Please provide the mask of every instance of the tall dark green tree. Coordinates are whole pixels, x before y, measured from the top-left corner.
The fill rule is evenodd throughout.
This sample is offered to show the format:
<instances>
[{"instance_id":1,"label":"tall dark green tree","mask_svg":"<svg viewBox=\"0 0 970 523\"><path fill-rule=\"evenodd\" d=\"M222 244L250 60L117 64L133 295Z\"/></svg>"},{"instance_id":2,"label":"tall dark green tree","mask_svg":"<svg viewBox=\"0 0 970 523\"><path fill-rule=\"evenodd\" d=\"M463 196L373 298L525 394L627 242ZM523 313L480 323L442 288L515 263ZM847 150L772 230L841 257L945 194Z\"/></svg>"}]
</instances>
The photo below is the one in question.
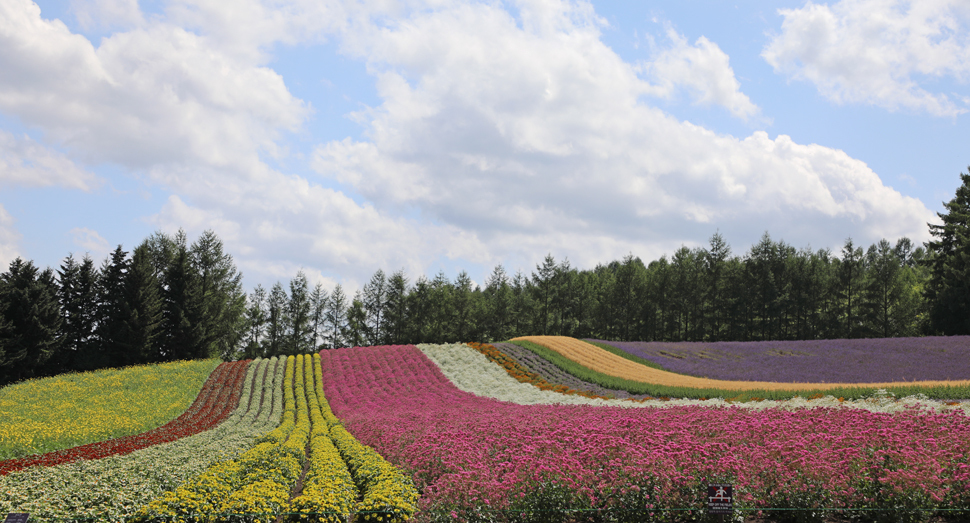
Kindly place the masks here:
<instances>
[{"instance_id":1,"label":"tall dark green tree","mask_svg":"<svg viewBox=\"0 0 970 523\"><path fill-rule=\"evenodd\" d=\"M337 284L334 289L330 294L329 301L325 315L326 335L326 347L332 349L339 348L345 346L344 334L346 329L347 313L348 304L346 295L343 290L341 285Z\"/></svg>"},{"instance_id":2,"label":"tall dark green tree","mask_svg":"<svg viewBox=\"0 0 970 523\"><path fill-rule=\"evenodd\" d=\"M71 370L93 370L91 359L97 351L94 335L98 316L97 304L98 272L90 256L86 255L79 264L72 255L69 255L62 263L58 272L59 286L59 299L62 316L63 350L63 360L65 367L56 371L60 372Z\"/></svg>"},{"instance_id":3,"label":"tall dark green tree","mask_svg":"<svg viewBox=\"0 0 970 523\"><path fill-rule=\"evenodd\" d=\"M286 291L278 281L272 287L267 300L267 318L265 336L263 343L265 356L279 356L285 354L287 333L289 323L288 314L288 307L289 299Z\"/></svg>"},{"instance_id":4,"label":"tall dark green tree","mask_svg":"<svg viewBox=\"0 0 970 523\"><path fill-rule=\"evenodd\" d=\"M408 343L406 336L409 329L410 316L408 295L409 291L409 282L404 270L399 270L392 274L388 281L387 302L384 321L386 337L383 343L390 344L399 344Z\"/></svg>"},{"instance_id":5,"label":"tall dark green tree","mask_svg":"<svg viewBox=\"0 0 970 523\"><path fill-rule=\"evenodd\" d=\"M300 270L290 283L290 291L288 307L288 317L289 323L285 353L294 355L312 352L314 345L314 333L312 324L313 306L309 289L309 283L304 273Z\"/></svg>"},{"instance_id":6,"label":"tall dark green tree","mask_svg":"<svg viewBox=\"0 0 970 523\"><path fill-rule=\"evenodd\" d=\"M261 285L257 284L253 291L248 297L246 315L247 334L245 342L245 357L250 359L269 356L264 350L263 342L267 321L267 297L266 290Z\"/></svg>"},{"instance_id":7,"label":"tall dark green tree","mask_svg":"<svg viewBox=\"0 0 970 523\"><path fill-rule=\"evenodd\" d=\"M119 245L108 257L102 265L98 288L98 320L95 333L99 347L95 359L94 368L127 365L130 357L125 339L126 331L125 319L127 315L126 306L126 290L125 285L130 263L127 252Z\"/></svg>"},{"instance_id":8,"label":"tall dark green tree","mask_svg":"<svg viewBox=\"0 0 970 523\"><path fill-rule=\"evenodd\" d=\"M0 385L36 376L47 362L58 353L61 344L61 326L62 320L57 296L58 290L53 271L49 269L40 272L30 261L25 261L18 257L10 265L6 272L0 275L0 363Z\"/></svg>"},{"instance_id":9,"label":"tall dark green tree","mask_svg":"<svg viewBox=\"0 0 970 523\"><path fill-rule=\"evenodd\" d=\"M483 295L485 307L483 320L486 339L490 341L499 341L508 339L511 331L510 318L512 303L512 292L508 275L502 265L497 265L486 279Z\"/></svg>"},{"instance_id":10,"label":"tall dark green tree","mask_svg":"<svg viewBox=\"0 0 970 523\"><path fill-rule=\"evenodd\" d=\"M179 230L172 239L171 260L164 272L164 291L162 296L164 325L161 343L164 360L177 360L203 358L209 356L204 340L201 324L202 307L197 280L198 276L194 269L185 231Z\"/></svg>"},{"instance_id":11,"label":"tall dark green tree","mask_svg":"<svg viewBox=\"0 0 970 523\"><path fill-rule=\"evenodd\" d=\"M161 286L157 278L149 246L144 242L134 250L128 268L124 283L124 297L121 308L120 328L115 341L121 351L113 358L112 365L129 365L164 360L160 344L162 321Z\"/></svg>"},{"instance_id":12,"label":"tall dark green tree","mask_svg":"<svg viewBox=\"0 0 970 523\"><path fill-rule=\"evenodd\" d=\"M954 198L944 204L945 212L937 213L942 224L929 224L930 234L935 238L926 244L928 254L927 263L930 268L930 277L925 293L929 308L929 318L928 327L931 333L947 335L963 335L970 334L970 166L968 172L959 174L963 183L957 188Z\"/></svg>"},{"instance_id":13,"label":"tall dark green tree","mask_svg":"<svg viewBox=\"0 0 970 523\"><path fill-rule=\"evenodd\" d=\"M368 337L367 313L361 293L358 291L355 295L346 311L346 321L343 329L342 336L348 346L355 347L364 345Z\"/></svg>"},{"instance_id":14,"label":"tall dark green tree","mask_svg":"<svg viewBox=\"0 0 970 523\"><path fill-rule=\"evenodd\" d=\"M190 251L194 272L199 310L196 319L201 345L198 351L198 357L221 357L226 360L233 359L244 333L245 294L242 288L242 276L236 268L231 255L224 252L223 243L212 230L206 230L193 244Z\"/></svg>"},{"instance_id":15,"label":"tall dark green tree","mask_svg":"<svg viewBox=\"0 0 970 523\"><path fill-rule=\"evenodd\" d=\"M859 337L863 331L861 319L862 299L862 292L865 274L864 258L862 249L855 246L851 238L847 238L841 252L841 258L837 259L835 270L837 276L835 280L837 299L839 303L841 322L843 326L842 337L849 338Z\"/></svg>"},{"instance_id":16,"label":"tall dark green tree","mask_svg":"<svg viewBox=\"0 0 970 523\"><path fill-rule=\"evenodd\" d=\"M388 284L386 276L383 270L378 269L367 284L365 284L361 298L367 317L369 338L372 344L378 344L386 338L385 327L385 320L388 297Z\"/></svg>"}]
</instances>

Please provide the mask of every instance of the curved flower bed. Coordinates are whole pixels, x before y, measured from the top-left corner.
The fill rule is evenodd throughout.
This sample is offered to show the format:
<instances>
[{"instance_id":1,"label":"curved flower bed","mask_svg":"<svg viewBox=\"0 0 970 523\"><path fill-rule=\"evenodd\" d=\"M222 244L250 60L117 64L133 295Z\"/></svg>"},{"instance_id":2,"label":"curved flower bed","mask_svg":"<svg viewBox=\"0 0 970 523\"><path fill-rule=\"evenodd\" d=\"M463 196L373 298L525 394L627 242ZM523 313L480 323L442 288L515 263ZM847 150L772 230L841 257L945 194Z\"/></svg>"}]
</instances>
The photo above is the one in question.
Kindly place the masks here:
<instances>
[{"instance_id":1,"label":"curved flower bed","mask_svg":"<svg viewBox=\"0 0 970 523\"><path fill-rule=\"evenodd\" d=\"M735 485L736 506L746 510L803 509L802 516L822 508L865 517L858 509L878 510L881 517L895 520L912 516L919 510L970 510L970 419L960 411L936 413L911 408L890 414L854 409L747 409L735 407L675 406L663 409L625 409L609 407L513 405L465 393L454 387L432 362L413 346L331 350L322 352L324 389L335 414L360 441L411 473L422 492L417 521L525 521L566 511L596 511L603 520L642 521L654 517L689 519L704 511L707 483L728 482Z\"/></svg>"},{"instance_id":2,"label":"curved flower bed","mask_svg":"<svg viewBox=\"0 0 970 523\"><path fill-rule=\"evenodd\" d=\"M0 475L5 475L15 471L34 466L52 466L83 459L87 460L98 459L114 455L125 454L154 445L172 441L210 429L225 420L238 404L249 360L220 364L213 372L205 383L195 402L184 413L174 420L160 427L140 434L84 445L50 453L0 462Z\"/></svg>"},{"instance_id":3,"label":"curved flower bed","mask_svg":"<svg viewBox=\"0 0 970 523\"><path fill-rule=\"evenodd\" d=\"M623 342L592 340L616 347L632 355L652 361L673 372L725 380L785 382L845 382L850 383L970 379L970 336L930 337L909 338L728 342Z\"/></svg>"},{"instance_id":4,"label":"curved flower bed","mask_svg":"<svg viewBox=\"0 0 970 523\"><path fill-rule=\"evenodd\" d=\"M256 360L248 368L238 408L223 423L212 429L170 442L152 446L128 454L111 456L95 460L80 460L51 467L33 467L0 477L0 513L15 512L29 512L32 520L53 522L78 518L117 523L129 521L135 510L200 473L214 463L233 458L251 445L257 436L278 425L282 409L283 362L273 358L269 360Z\"/></svg>"},{"instance_id":5,"label":"curved flower bed","mask_svg":"<svg viewBox=\"0 0 970 523\"><path fill-rule=\"evenodd\" d=\"M561 369L549 361L524 347L511 343L496 343L492 345L521 365L527 370L533 372L548 382L561 385L568 388L586 392L595 397L623 399L651 399L652 396L644 394L633 394L625 390L608 388L581 379Z\"/></svg>"},{"instance_id":6,"label":"curved flower bed","mask_svg":"<svg viewBox=\"0 0 970 523\"><path fill-rule=\"evenodd\" d=\"M165 424L182 414L197 398L204 384L221 361L215 359L172 362L67 374L30 380L0 387L0 461L61 450L81 445L145 432Z\"/></svg>"},{"instance_id":7,"label":"curved flower bed","mask_svg":"<svg viewBox=\"0 0 970 523\"><path fill-rule=\"evenodd\" d=\"M685 387L701 389L786 391L791 390L829 390L863 386L874 388L885 388L903 386L915 386L931 388L940 387L958 387L965 388L970 386L970 378L955 381L933 380L914 382L868 382L864 383L800 382L736 381L710 379L684 375L649 367L631 361L584 341L563 336L524 336L513 340L524 340L544 346L577 363L595 371L622 379L672 387Z\"/></svg>"}]
</instances>

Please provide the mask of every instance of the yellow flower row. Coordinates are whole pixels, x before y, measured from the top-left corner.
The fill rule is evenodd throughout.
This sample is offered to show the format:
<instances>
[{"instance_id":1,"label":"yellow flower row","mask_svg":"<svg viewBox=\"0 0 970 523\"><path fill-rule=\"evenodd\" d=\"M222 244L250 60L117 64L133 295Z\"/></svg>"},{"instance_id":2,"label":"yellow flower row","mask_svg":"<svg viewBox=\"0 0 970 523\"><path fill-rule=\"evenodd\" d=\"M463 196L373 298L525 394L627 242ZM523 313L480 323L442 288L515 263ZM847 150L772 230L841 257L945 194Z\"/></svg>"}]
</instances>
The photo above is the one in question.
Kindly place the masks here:
<instances>
[{"instance_id":1,"label":"yellow flower row","mask_svg":"<svg viewBox=\"0 0 970 523\"><path fill-rule=\"evenodd\" d=\"M290 489L302 472L302 449L296 457L289 446L283 446L289 435L281 432L287 426L292 432L296 427L293 387L294 371L294 359L291 355L287 360L283 376L284 389L274 391L273 410L283 401L283 421L274 429L257 440L257 444L236 459L220 462L172 491L167 492L137 512L137 519L188 522L211 520L213 515L220 515L224 522L229 514L270 514L282 512L288 501Z\"/></svg>"},{"instance_id":2,"label":"yellow flower row","mask_svg":"<svg viewBox=\"0 0 970 523\"><path fill-rule=\"evenodd\" d=\"M370 447L363 445L346 430L332 411L323 394L322 385L322 374L319 365L319 354L314 360L316 368L314 373L317 392L323 417L330 426L330 437L350 471L358 488L363 494L363 498L356 506L356 512L366 520L382 522L401 522L409 520L416 510L419 494L410 477L395 467Z\"/></svg>"},{"instance_id":3,"label":"yellow flower row","mask_svg":"<svg viewBox=\"0 0 970 523\"><path fill-rule=\"evenodd\" d=\"M410 478L385 460L373 449L363 445L344 429L323 395L320 355L288 357L283 377L283 415L279 426L257 439L257 444L237 459L217 464L175 490L164 494L139 512L141 520L222 521L238 520L242 515L246 521L269 521L276 514L288 514L287 521L340 522L354 512L364 520L384 522L403 522L411 518L417 507L418 493ZM302 492L290 500L291 491L305 467Z\"/></svg>"},{"instance_id":4,"label":"yellow flower row","mask_svg":"<svg viewBox=\"0 0 970 523\"><path fill-rule=\"evenodd\" d=\"M307 514L298 519L302 521L307 520L336 523L344 521L344 516L352 512L358 495L358 491L347 467L329 436L329 425L325 419L323 412L326 401L323 397L319 354L314 354L312 359L308 357L304 361L304 369L308 376L314 376L314 387L306 386L306 392L310 405L309 412L312 426L310 444L310 466L304 481L303 492L290 503L288 512ZM332 413L327 405L326 410L335 421ZM312 519L309 514L316 514Z\"/></svg>"}]
</instances>

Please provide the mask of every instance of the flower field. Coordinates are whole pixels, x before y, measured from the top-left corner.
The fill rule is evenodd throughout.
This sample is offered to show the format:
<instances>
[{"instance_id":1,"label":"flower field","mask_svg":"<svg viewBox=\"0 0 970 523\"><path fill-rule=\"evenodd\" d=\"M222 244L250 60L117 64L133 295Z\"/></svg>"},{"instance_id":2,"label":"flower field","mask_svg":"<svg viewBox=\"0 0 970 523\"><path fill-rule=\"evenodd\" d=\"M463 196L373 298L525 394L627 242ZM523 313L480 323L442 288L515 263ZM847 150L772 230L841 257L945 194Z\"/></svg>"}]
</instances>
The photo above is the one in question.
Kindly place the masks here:
<instances>
[{"instance_id":1,"label":"flower field","mask_svg":"<svg viewBox=\"0 0 970 523\"><path fill-rule=\"evenodd\" d=\"M922 521L933 517L958 521L970 515L970 404L911 397L899 400L887 392L846 400L829 396L740 402L724 397L709 399L639 397L583 380L562 367L579 368L577 350L593 361L620 364L603 353L652 371L658 371L579 340L534 337L517 343L360 347L322 351L318 354L226 363L212 369L191 406L171 422L146 432L0 462L0 512L29 512L33 522L84 519L115 522L208 521L552 522L705 521L707 483L733 483L737 521ZM542 351L531 350L529 343L543 342Z\"/></svg>"},{"instance_id":2,"label":"flower field","mask_svg":"<svg viewBox=\"0 0 970 523\"><path fill-rule=\"evenodd\" d=\"M189 409L176 419L156 429L139 434L79 446L59 451L0 462L0 475L33 466L50 466L71 462L81 459L92 460L114 455L125 454L154 445L171 441L206 430L223 421L237 406L244 379L247 362L222 363L215 369L195 401Z\"/></svg>"},{"instance_id":3,"label":"flower field","mask_svg":"<svg viewBox=\"0 0 970 523\"><path fill-rule=\"evenodd\" d=\"M276 427L282 414L282 386L284 363L275 359L257 360L247 367L238 405L225 421L214 428L172 441L147 447L130 453L89 460L83 459L55 466L35 466L0 477L0 512L30 512L33 521L54 521L60 518L95 518L101 521L123 521L149 502L202 472L214 463L233 458L252 445L256 437Z\"/></svg>"},{"instance_id":4,"label":"flower field","mask_svg":"<svg viewBox=\"0 0 970 523\"><path fill-rule=\"evenodd\" d=\"M769 391L778 390L825 390L858 387L883 388L903 386L932 388L943 387L970 387L970 379L952 380L926 380L914 382L876 382L868 381L864 383L814 382L790 382L723 380L696 377L666 371L646 366L629 360L584 341L562 336L527 336L514 339L534 343L545 347L574 362L594 371L626 380L672 387L734 391L755 390Z\"/></svg>"},{"instance_id":5,"label":"flower field","mask_svg":"<svg viewBox=\"0 0 970 523\"><path fill-rule=\"evenodd\" d=\"M169 363L64 375L32 380L0 388L0 460L53 451L147 431L163 425L185 411L197 396L203 384L218 364L218 359Z\"/></svg>"},{"instance_id":6,"label":"flower field","mask_svg":"<svg viewBox=\"0 0 970 523\"><path fill-rule=\"evenodd\" d=\"M689 405L637 409L572 405L518 405L462 392L415 346L326 350L322 354L324 391L334 412L357 438L412 475L422 494L416 521L606 521L693 520L704 512L703 488L709 481L734 483L737 505L753 516L759 509L778 519L822 520L824 509L839 510L865 520L929 517L935 511L958 518L960 510L970 510L970 424L963 410L940 412L916 408L902 409L892 414L851 408L759 409ZM800 512L771 512L779 508L804 510Z\"/></svg>"},{"instance_id":7,"label":"flower field","mask_svg":"<svg viewBox=\"0 0 970 523\"><path fill-rule=\"evenodd\" d=\"M780 382L844 382L851 383L966 379L970 374L970 336L942 337L744 342L605 342L628 353L654 362L673 372L725 380L775 381Z\"/></svg>"}]
</instances>

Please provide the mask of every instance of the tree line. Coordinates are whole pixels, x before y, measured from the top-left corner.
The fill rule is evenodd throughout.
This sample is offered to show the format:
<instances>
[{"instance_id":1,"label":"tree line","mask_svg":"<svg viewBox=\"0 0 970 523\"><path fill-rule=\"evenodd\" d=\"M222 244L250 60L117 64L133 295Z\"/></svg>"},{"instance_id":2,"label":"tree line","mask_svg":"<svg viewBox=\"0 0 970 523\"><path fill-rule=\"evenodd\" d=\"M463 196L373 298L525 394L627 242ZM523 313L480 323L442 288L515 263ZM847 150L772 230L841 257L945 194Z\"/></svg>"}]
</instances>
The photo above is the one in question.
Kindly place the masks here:
<instances>
[{"instance_id":1,"label":"tree line","mask_svg":"<svg viewBox=\"0 0 970 523\"><path fill-rule=\"evenodd\" d=\"M310 290L302 272L290 282L289 291L278 283L268 292L259 286L248 298L246 356L265 356L352 345L466 341L496 341L529 334L556 335L614 340L676 341L773 340L913 336L927 333L925 300L921 291L929 277L925 250L904 237L893 244L885 239L863 250L848 239L840 252L794 248L765 234L744 256L734 256L720 234L713 235L707 248L684 248L647 264L633 256L582 271L549 255L530 273L509 275L502 265L495 267L482 286L475 286L464 271L452 281L441 272L432 278L421 276L412 283L402 270L389 275L379 269L359 292L349 298L339 285L329 294L319 285Z\"/></svg>"},{"instance_id":2,"label":"tree line","mask_svg":"<svg viewBox=\"0 0 970 523\"><path fill-rule=\"evenodd\" d=\"M361 289L349 297L340 284L328 291L299 272L285 288L279 281L268 290L259 285L248 295L242 290L242 277L214 232L208 230L190 245L183 231L171 236L157 231L128 254L119 246L98 268L88 255L79 261L69 254L56 272L17 258L0 277L0 385L40 375L190 358L215 357L231 359L304 353L343 346L464 341L498 341L531 334L642 341L753 341L970 334L970 168L956 194L939 215L942 225L929 225L932 240L919 247L905 237L893 242L884 239L863 249L848 238L839 250L796 248L765 233L747 252L737 256L718 232L705 247L683 248L648 263L633 255L582 271L549 255L528 274L519 271L511 275L499 264L479 286L463 271L452 281L443 273L411 280L403 270L388 274L379 269Z\"/></svg>"},{"instance_id":3,"label":"tree line","mask_svg":"<svg viewBox=\"0 0 970 523\"><path fill-rule=\"evenodd\" d=\"M0 385L37 376L156 362L212 357L235 358L243 334L246 302L241 275L215 233L208 230L189 246L185 232L172 235L156 232L128 253L119 245L98 267L88 254L79 260L72 255L67 256L56 271L50 268L42 269L18 257L0 277Z\"/></svg>"},{"instance_id":4,"label":"tree line","mask_svg":"<svg viewBox=\"0 0 970 523\"><path fill-rule=\"evenodd\" d=\"M279 282L268 292L259 286L248 298L243 354L247 357L277 355L344 346L465 341L499 341L522 335L560 335L611 340L671 341L760 341L939 335L970 335L970 168L940 217L942 225L928 224L932 240L919 247L906 237L893 242L883 239L863 249L848 238L839 250L799 248L772 239L767 232L746 253L736 256L719 232L714 234L705 248L682 247L671 256L646 263L632 255L585 271L572 267L568 259L557 262L550 253L528 276L520 271L511 276L502 265L495 267L482 286L475 285L464 271L452 282L441 272L432 278L420 276L412 283L403 270L388 275L381 269L350 299L339 285L329 294L319 284L311 291L302 272L289 284L289 293Z\"/></svg>"}]
</instances>

